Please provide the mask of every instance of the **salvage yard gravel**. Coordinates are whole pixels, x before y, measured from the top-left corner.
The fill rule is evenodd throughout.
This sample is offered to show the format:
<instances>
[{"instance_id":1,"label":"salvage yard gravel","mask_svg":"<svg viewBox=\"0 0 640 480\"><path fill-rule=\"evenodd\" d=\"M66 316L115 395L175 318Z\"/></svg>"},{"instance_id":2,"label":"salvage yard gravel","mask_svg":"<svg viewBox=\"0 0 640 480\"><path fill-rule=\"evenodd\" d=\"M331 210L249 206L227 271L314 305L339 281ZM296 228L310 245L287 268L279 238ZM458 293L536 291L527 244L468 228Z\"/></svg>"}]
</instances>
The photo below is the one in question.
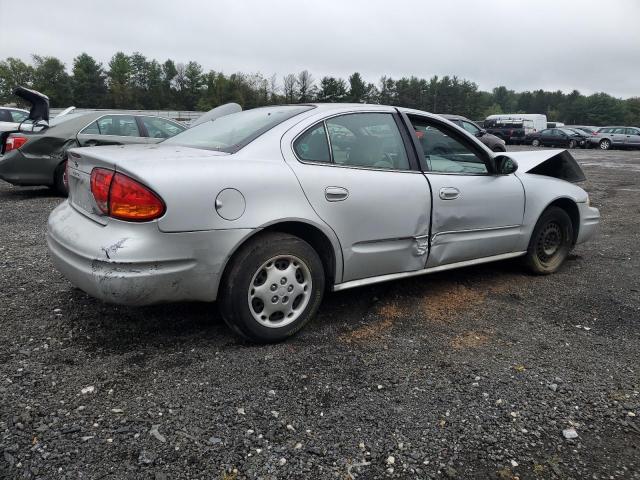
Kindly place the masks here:
<instances>
[{"instance_id":1,"label":"salvage yard gravel","mask_svg":"<svg viewBox=\"0 0 640 480\"><path fill-rule=\"evenodd\" d=\"M314 321L296 337L276 345L261 346L240 342L221 321L214 305L191 303L129 308L104 304L75 288L54 269L46 252L46 217L61 200L47 189L0 186L0 478L7 479L385 479L389 478L598 479L640 479L640 151L575 150L574 154L589 178L583 185L602 216L599 233L592 241L578 246L558 273L548 276L529 275L515 260L329 294Z\"/></svg>"}]
</instances>

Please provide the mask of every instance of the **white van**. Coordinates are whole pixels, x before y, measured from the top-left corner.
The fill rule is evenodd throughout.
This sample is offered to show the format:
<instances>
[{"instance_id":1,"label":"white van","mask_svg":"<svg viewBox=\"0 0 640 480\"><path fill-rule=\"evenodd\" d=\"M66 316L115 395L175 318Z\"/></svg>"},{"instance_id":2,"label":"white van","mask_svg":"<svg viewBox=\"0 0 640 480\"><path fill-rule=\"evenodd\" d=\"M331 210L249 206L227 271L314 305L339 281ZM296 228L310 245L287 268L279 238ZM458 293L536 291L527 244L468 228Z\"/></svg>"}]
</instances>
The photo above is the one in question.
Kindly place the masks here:
<instances>
[{"instance_id":1,"label":"white van","mask_svg":"<svg viewBox=\"0 0 640 480\"><path fill-rule=\"evenodd\" d=\"M491 115L487 117L487 120L495 120L504 122L509 121L520 120L518 121L526 120L530 120L533 122L533 126L534 132L538 132L547 128L547 119L546 115L542 114L524 114L516 113L514 114L501 114Z\"/></svg>"}]
</instances>

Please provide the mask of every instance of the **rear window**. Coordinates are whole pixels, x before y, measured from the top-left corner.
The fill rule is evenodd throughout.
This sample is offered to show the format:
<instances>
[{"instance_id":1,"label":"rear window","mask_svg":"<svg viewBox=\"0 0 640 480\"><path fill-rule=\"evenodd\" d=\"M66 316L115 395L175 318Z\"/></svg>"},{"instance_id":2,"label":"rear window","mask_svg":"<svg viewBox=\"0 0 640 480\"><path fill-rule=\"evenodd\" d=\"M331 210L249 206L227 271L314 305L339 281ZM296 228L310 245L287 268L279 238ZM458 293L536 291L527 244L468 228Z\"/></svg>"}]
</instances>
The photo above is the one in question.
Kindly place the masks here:
<instances>
[{"instance_id":1,"label":"rear window","mask_svg":"<svg viewBox=\"0 0 640 480\"><path fill-rule=\"evenodd\" d=\"M162 142L164 144L171 144L234 153L267 131L286 120L313 108L312 106L299 105L297 106L286 106L264 107L240 112L221 117L215 120L198 125Z\"/></svg>"}]
</instances>

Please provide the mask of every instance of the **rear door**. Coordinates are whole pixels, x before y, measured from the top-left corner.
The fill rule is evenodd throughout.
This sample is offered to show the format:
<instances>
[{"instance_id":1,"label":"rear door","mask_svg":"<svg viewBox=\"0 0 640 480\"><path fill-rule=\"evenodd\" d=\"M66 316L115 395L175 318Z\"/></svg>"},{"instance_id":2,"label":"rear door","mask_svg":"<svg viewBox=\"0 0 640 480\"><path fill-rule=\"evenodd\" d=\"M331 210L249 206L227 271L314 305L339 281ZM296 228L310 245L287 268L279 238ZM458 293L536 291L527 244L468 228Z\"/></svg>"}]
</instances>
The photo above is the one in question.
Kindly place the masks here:
<instances>
[{"instance_id":1,"label":"rear door","mask_svg":"<svg viewBox=\"0 0 640 480\"><path fill-rule=\"evenodd\" d=\"M431 267L514 252L521 235L521 229L524 212L524 189L520 181L514 174L506 175L492 174L491 155L474 141L443 123L428 117L409 115L408 120L415 131L421 163L432 189L433 203L430 249L427 267Z\"/></svg>"},{"instance_id":2,"label":"rear door","mask_svg":"<svg viewBox=\"0 0 640 480\"><path fill-rule=\"evenodd\" d=\"M419 170L413 149L406 147L412 142L396 111L372 109L317 119L315 123L288 133L282 139L282 153L298 179L310 203L320 218L334 230L340 242L344 263L343 282L381 275L423 269L428 255L428 240L431 206L431 196L428 182Z\"/></svg>"},{"instance_id":3,"label":"rear door","mask_svg":"<svg viewBox=\"0 0 640 480\"><path fill-rule=\"evenodd\" d=\"M147 143L147 139L143 135L134 116L125 114L109 114L101 117L84 128L78 133L77 138L78 142L82 146L118 145L127 144L142 144Z\"/></svg>"},{"instance_id":4,"label":"rear door","mask_svg":"<svg viewBox=\"0 0 640 480\"><path fill-rule=\"evenodd\" d=\"M540 142L542 145L546 145L548 146L552 145L552 144L554 140L553 129L545 129L540 132Z\"/></svg>"}]
</instances>

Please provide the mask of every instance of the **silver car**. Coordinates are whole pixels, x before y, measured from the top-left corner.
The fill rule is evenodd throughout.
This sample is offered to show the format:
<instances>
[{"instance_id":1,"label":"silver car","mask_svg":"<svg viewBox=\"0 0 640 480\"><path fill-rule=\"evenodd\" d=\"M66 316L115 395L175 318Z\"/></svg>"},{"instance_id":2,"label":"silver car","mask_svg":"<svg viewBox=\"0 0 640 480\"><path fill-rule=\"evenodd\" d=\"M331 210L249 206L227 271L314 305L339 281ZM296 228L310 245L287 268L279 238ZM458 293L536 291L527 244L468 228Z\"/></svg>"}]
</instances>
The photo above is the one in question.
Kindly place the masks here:
<instances>
[{"instance_id":1,"label":"silver car","mask_svg":"<svg viewBox=\"0 0 640 480\"><path fill-rule=\"evenodd\" d=\"M603 127L592 133L589 139L592 146L596 146L603 150L608 150L613 147L622 148L640 148L640 128L636 127L617 127Z\"/></svg>"},{"instance_id":2,"label":"silver car","mask_svg":"<svg viewBox=\"0 0 640 480\"><path fill-rule=\"evenodd\" d=\"M599 221L599 211L589 206L588 194L573 182L584 180L582 170L567 151L557 150L494 154L473 136L443 118L417 110L375 105L322 104L263 107L229 115L201 124L155 146L94 147L70 150L68 169L70 197L51 213L48 224L48 244L55 266L77 287L104 301L128 305L189 300L218 302L223 317L234 331L255 342L279 341L299 331L315 314L326 290L339 290L520 256L534 273L545 274L557 271L574 245L592 237Z\"/></svg>"}]
</instances>

